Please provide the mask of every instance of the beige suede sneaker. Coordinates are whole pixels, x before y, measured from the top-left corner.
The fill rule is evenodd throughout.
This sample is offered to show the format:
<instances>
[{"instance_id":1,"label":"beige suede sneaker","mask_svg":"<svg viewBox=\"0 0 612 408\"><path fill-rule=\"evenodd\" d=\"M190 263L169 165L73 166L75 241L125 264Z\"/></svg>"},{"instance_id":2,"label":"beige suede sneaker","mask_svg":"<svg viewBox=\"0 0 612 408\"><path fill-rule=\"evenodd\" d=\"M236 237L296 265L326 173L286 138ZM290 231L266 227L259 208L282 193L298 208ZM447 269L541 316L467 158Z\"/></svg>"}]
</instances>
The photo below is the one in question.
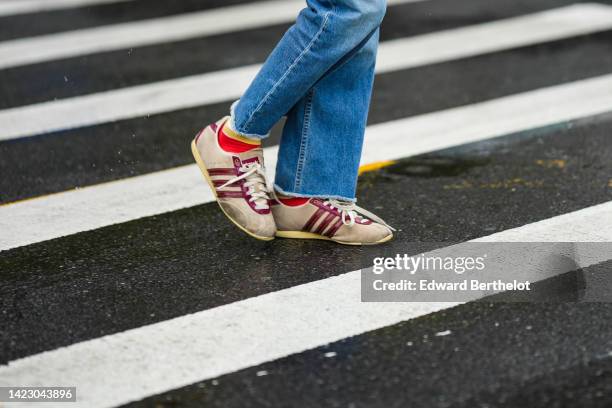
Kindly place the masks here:
<instances>
[{"instance_id":1,"label":"beige suede sneaker","mask_svg":"<svg viewBox=\"0 0 612 408\"><path fill-rule=\"evenodd\" d=\"M272 240L275 236L276 228L274 219L270 209L269 191L266 183L262 148L260 147L241 153L232 153L222 150L219 145L217 133L228 118L226 117L210 125L201 131L193 141L191 147L194 158L214 194L221 209L230 220L242 230L251 236L260 240Z\"/></svg>"},{"instance_id":2,"label":"beige suede sneaker","mask_svg":"<svg viewBox=\"0 0 612 408\"><path fill-rule=\"evenodd\" d=\"M325 200L313 198L300 205L287 205L278 200L272 200L272 210L277 226L277 237L289 238L330 240L344 245L371 245L383 243L392 240L394 229L377 216L351 203L337 200Z\"/></svg>"}]
</instances>

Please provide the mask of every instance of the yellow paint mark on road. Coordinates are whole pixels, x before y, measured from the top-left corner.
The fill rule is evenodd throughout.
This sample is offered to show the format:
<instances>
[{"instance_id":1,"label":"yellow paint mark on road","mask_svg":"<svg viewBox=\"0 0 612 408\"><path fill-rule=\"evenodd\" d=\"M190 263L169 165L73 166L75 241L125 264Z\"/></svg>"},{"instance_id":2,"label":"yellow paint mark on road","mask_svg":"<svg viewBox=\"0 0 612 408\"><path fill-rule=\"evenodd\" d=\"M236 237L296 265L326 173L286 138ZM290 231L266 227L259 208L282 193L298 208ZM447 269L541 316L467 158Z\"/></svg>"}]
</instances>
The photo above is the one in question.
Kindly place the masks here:
<instances>
[{"instance_id":1,"label":"yellow paint mark on road","mask_svg":"<svg viewBox=\"0 0 612 408\"><path fill-rule=\"evenodd\" d=\"M611 188L612 188L612 179L609 179L608 182L608 187Z\"/></svg>"},{"instance_id":2,"label":"yellow paint mark on road","mask_svg":"<svg viewBox=\"0 0 612 408\"><path fill-rule=\"evenodd\" d=\"M544 159L546 160L539 159L541 160L536 160L536 164L546 168L557 168L561 169L565 168L566 164L567 164L566 160L560 159Z\"/></svg>"},{"instance_id":3,"label":"yellow paint mark on road","mask_svg":"<svg viewBox=\"0 0 612 408\"><path fill-rule=\"evenodd\" d=\"M379 161L381 162L376 162L360 166L359 171L359 175L361 175L367 172L375 171L392 165L395 164L395 161Z\"/></svg>"}]
</instances>

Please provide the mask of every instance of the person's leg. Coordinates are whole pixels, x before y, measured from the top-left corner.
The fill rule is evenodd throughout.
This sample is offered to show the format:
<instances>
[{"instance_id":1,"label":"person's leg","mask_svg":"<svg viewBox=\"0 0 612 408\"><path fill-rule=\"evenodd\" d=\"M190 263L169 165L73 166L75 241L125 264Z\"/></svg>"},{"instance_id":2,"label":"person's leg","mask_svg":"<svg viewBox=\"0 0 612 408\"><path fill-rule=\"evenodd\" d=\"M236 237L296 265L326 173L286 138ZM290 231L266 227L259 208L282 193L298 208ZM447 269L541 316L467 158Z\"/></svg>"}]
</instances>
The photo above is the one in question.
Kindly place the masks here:
<instances>
[{"instance_id":1,"label":"person's leg","mask_svg":"<svg viewBox=\"0 0 612 408\"><path fill-rule=\"evenodd\" d=\"M276 237L332 240L340 243L354 245L383 243L393 238L392 228L375 215L354 205L357 176L372 87L378 40L378 29L356 51L321 78L291 110L284 128L279 154L275 184L278 199L273 202L272 209L277 227Z\"/></svg>"},{"instance_id":2,"label":"person's leg","mask_svg":"<svg viewBox=\"0 0 612 408\"><path fill-rule=\"evenodd\" d=\"M263 153L258 140L266 136L273 125L291 109L290 122L309 123L327 119L323 108L307 121L299 117L301 101L310 101L307 106L319 106L335 95L334 104L341 104L343 99L359 105L351 119L326 125L318 124L312 127L329 136L335 135L330 151L338 153L337 159L358 164L370 90L372 72L364 71L366 81L351 81L348 76L362 74L357 67L367 54L372 65L375 52L371 45L377 42L377 30L385 10L385 0L307 0L308 7L300 13L296 23L284 36L241 99L233 105L230 118L224 118L202 130L192 143L192 152L197 163L223 211L232 222L253 237L265 240L271 239L277 230L266 185L263 164ZM355 243L354 231L368 228L366 233L358 235L360 242L382 242L392 235L387 228L364 219L355 219L355 213L348 208L331 210L332 203L327 203L330 212L326 217L327 223L334 221L334 228L324 232L335 236L339 242ZM308 153L301 170L303 183L309 189L311 166L322 155L304 147L301 152ZM352 189L355 176L347 171L330 190L344 188L338 197ZM288 218L298 218L308 213L315 204L310 202L299 210L300 216L287 212ZM350 229L337 224L339 218L344 226L346 216L350 218ZM355 146L344 146L339 140L344 136L349 143L357 142ZM336 134L331 133L336 125L345 127ZM286 136L285 148L291 145L291 136ZM300 135L310 133L300 130ZM302 139L293 138L300 144ZM334 77L339 84L333 84ZM359 227L352 227L356 221ZM320 230L323 224L316 224Z\"/></svg>"},{"instance_id":3,"label":"person's leg","mask_svg":"<svg viewBox=\"0 0 612 408\"><path fill-rule=\"evenodd\" d=\"M349 54L363 45L365 39L372 35L379 25L384 15L386 4L385 0L307 0L307 8L301 11L294 25L288 30L269 57L256 77L242 97L232 107L232 113L229 125L230 129L241 135L253 138L261 138L266 137L273 125L306 95L320 79Z\"/></svg>"},{"instance_id":4,"label":"person's leg","mask_svg":"<svg viewBox=\"0 0 612 408\"><path fill-rule=\"evenodd\" d=\"M378 40L378 30L376 30L360 49L340 65L322 77L290 111L283 132L277 165L275 187L280 192L286 195L307 197L336 198L354 202L358 170L373 83Z\"/></svg>"}]
</instances>

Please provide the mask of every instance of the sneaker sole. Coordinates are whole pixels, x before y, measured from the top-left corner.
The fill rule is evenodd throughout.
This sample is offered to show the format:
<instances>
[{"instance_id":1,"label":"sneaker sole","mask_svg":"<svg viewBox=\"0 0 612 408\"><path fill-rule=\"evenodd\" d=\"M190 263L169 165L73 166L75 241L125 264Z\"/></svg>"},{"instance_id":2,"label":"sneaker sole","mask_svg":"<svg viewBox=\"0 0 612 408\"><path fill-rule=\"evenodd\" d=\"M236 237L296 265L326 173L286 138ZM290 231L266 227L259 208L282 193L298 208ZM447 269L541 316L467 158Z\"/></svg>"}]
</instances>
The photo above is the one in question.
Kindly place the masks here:
<instances>
[{"instance_id":1,"label":"sneaker sole","mask_svg":"<svg viewBox=\"0 0 612 408\"><path fill-rule=\"evenodd\" d=\"M348 242L341 241L339 240L335 240L325 236L309 232L299 231L277 231L276 236L281 238L302 239L313 239L330 241L345 245L361 246L362 245L376 245L384 243L390 241L394 235L392 234L378 241L370 243Z\"/></svg>"},{"instance_id":2,"label":"sneaker sole","mask_svg":"<svg viewBox=\"0 0 612 408\"><path fill-rule=\"evenodd\" d=\"M253 233L249 231L238 223L231 217L228 214L221 205L218 199L216 191L213 184L212 180L209 175L205 165L197 148L196 143L194 138L191 144L191 148L192 154L206 181L211 189L219 207L225 216L235 225L240 229L250 236L256 239L264 241L270 241L274 239L274 237L270 237L260 236Z\"/></svg>"}]
</instances>

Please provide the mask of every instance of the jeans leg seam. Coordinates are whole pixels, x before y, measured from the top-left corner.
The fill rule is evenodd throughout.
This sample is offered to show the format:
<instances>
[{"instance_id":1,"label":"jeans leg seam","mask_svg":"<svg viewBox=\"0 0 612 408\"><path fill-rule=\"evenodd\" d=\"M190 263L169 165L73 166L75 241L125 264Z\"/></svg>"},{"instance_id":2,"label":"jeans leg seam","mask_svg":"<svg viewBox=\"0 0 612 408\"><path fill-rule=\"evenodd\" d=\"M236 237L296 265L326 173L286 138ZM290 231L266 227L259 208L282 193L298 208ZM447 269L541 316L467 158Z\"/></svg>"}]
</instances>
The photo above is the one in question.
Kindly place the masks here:
<instances>
[{"instance_id":1,"label":"jeans leg seam","mask_svg":"<svg viewBox=\"0 0 612 408\"><path fill-rule=\"evenodd\" d=\"M294 191L298 192L301 187L302 177L305 161L306 151L308 147L308 139L310 124L310 119L312 107L312 103L314 94L314 89L311 89L308 93L305 108L300 146L296 170L294 185Z\"/></svg>"},{"instance_id":2,"label":"jeans leg seam","mask_svg":"<svg viewBox=\"0 0 612 408\"><path fill-rule=\"evenodd\" d=\"M363 48L368 42L371 39L372 35L380 28L376 28L371 32L368 35L358 46L361 45L361 47L355 52L347 58L346 58L340 63L333 67L325 73L323 77L330 75L334 73L341 68L346 64L352 60Z\"/></svg>"},{"instance_id":3,"label":"jeans leg seam","mask_svg":"<svg viewBox=\"0 0 612 408\"><path fill-rule=\"evenodd\" d=\"M271 96L296 66L310 50L318 39L328 24L330 14L335 10L332 7L332 11L327 12L324 16L323 22L320 28L306 47L291 64L280 78L272 87L255 109L250 115L248 121L243 125L243 129L246 131L256 115L267 102Z\"/></svg>"}]
</instances>

